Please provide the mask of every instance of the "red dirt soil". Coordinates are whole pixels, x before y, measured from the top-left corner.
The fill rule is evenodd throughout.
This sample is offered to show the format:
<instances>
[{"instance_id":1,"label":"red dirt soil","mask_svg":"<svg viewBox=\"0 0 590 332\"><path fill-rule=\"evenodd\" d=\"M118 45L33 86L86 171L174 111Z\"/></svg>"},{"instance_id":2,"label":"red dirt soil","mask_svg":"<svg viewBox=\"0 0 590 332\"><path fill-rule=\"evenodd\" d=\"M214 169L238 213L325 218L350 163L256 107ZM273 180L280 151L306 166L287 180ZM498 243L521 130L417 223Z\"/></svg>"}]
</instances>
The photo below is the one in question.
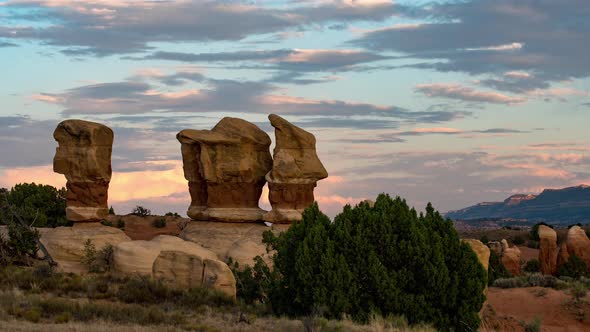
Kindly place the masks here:
<instances>
[{"instance_id":1,"label":"red dirt soil","mask_svg":"<svg viewBox=\"0 0 590 332\"><path fill-rule=\"evenodd\" d=\"M541 331L570 332L590 332L590 296L586 296L585 303L576 308L571 303L571 296L563 291L538 287L508 289L488 288L488 303L493 309L494 315L488 310L484 316L484 327L479 331L525 331L520 322L529 323L537 317L541 319ZM579 321L576 317L576 312L585 313L585 320Z\"/></svg>"}]
</instances>

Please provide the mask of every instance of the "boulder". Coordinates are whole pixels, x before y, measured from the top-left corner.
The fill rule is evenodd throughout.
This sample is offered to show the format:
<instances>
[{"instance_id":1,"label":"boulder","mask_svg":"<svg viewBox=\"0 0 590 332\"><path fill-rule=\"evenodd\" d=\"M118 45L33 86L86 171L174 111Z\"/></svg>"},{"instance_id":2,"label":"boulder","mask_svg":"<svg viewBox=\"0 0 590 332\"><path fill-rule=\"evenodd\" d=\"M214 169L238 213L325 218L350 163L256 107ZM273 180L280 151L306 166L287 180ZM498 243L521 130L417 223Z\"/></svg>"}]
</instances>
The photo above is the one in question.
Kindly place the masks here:
<instances>
[{"instance_id":1,"label":"boulder","mask_svg":"<svg viewBox=\"0 0 590 332\"><path fill-rule=\"evenodd\" d=\"M581 259L590 266L590 240L587 236L585 232L581 227L577 226L573 226L568 230L567 237L566 241L567 249L569 256L575 255Z\"/></svg>"},{"instance_id":2,"label":"boulder","mask_svg":"<svg viewBox=\"0 0 590 332\"><path fill-rule=\"evenodd\" d=\"M501 260L503 264L509 272L513 275L517 276L522 274L521 265L521 251L516 246L512 247L509 247L506 240L502 240L503 251L502 253Z\"/></svg>"},{"instance_id":3,"label":"boulder","mask_svg":"<svg viewBox=\"0 0 590 332\"><path fill-rule=\"evenodd\" d=\"M108 245L116 246L121 243L130 241L130 238L121 230L117 228L104 226L98 223L80 223L71 227L41 228L39 230L41 236L40 240L54 260L58 263L58 270L65 272L78 273L84 273L88 271L88 267L82 263L85 254L84 247L87 240L90 240L96 249L99 250Z\"/></svg>"},{"instance_id":4,"label":"boulder","mask_svg":"<svg viewBox=\"0 0 590 332\"><path fill-rule=\"evenodd\" d=\"M539 239L539 257L540 267L541 273L550 275L554 275L557 271L557 233L551 228L544 225L540 225L538 229Z\"/></svg>"},{"instance_id":5,"label":"boulder","mask_svg":"<svg viewBox=\"0 0 590 332\"><path fill-rule=\"evenodd\" d=\"M226 261L230 258L238 263L242 268L246 265L254 266L254 257L261 256L267 263L271 263L270 258L271 255L266 251L266 247L262 242L262 232L270 230L277 234L288 229L289 225L285 224L276 224L271 227L268 227L261 223L226 223L195 221L188 224L183 230L179 236L184 239L195 243L215 253L220 260Z\"/></svg>"},{"instance_id":6,"label":"boulder","mask_svg":"<svg viewBox=\"0 0 590 332\"><path fill-rule=\"evenodd\" d=\"M64 174L67 180L67 201L66 216L68 220L76 222L99 221L108 215L108 189L112 173L111 164L111 157L114 135L112 130L102 124L80 120L65 120L58 125L53 135L58 144L53 162L54 172Z\"/></svg>"},{"instance_id":7,"label":"boulder","mask_svg":"<svg viewBox=\"0 0 590 332\"><path fill-rule=\"evenodd\" d=\"M502 254L502 246L501 242L497 241L489 241L488 244L487 244L491 251L495 252L494 253L500 257Z\"/></svg>"},{"instance_id":8,"label":"boulder","mask_svg":"<svg viewBox=\"0 0 590 332\"><path fill-rule=\"evenodd\" d=\"M195 243L185 241L175 236L161 235L149 241L143 241L143 240L123 242L114 247L113 258L113 273L119 276L128 276L137 274L150 276L152 275L154 262L162 251L177 251L203 258L217 259L217 255Z\"/></svg>"},{"instance_id":9,"label":"boulder","mask_svg":"<svg viewBox=\"0 0 590 332\"><path fill-rule=\"evenodd\" d=\"M224 263L215 259L208 259L201 256L173 250L161 251L155 260L152 267L153 277L162 281L170 287L180 289L187 289L199 287L214 289L222 292L235 299L236 297L236 281L230 268Z\"/></svg>"},{"instance_id":10,"label":"boulder","mask_svg":"<svg viewBox=\"0 0 590 332\"><path fill-rule=\"evenodd\" d=\"M326 178L328 174L318 157L316 151L316 140L314 135L294 125L277 115L271 114L268 118L275 129L276 145L274 149L272 169L266 176L269 186L269 200L273 209L263 217L265 221L276 223L288 223L301 220L303 210L313 204L314 200L313 192L319 180Z\"/></svg>"},{"instance_id":11,"label":"boulder","mask_svg":"<svg viewBox=\"0 0 590 332\"><path fill-rule=\"evenodd\" d=\"M475 239L463 239L462 241L468 244L471 248L476 254L478 258L478 259L484 268L486 272L488 271L490 254L490 249L484 244L480 241Z\"/></svg>"},{"instance_id":12,"label":"boulder","mask_svg":"<svg viewBox=\"0 0 590 332\"><path fill-rule=\"evenodd\" d=\"M233 222L247 222L260 221L265 211L257 207L265 182L265 176L272 168L272 158L269 151L271 141L269 136L252 123L240 119L225 117L211 130L193 130L187 129L177 133L177 138L181 144L182 150L185 177L189 182L189 189L191 196L191 204L187 213L194 220L209 220Z\"/></svg>"}]
</instances>

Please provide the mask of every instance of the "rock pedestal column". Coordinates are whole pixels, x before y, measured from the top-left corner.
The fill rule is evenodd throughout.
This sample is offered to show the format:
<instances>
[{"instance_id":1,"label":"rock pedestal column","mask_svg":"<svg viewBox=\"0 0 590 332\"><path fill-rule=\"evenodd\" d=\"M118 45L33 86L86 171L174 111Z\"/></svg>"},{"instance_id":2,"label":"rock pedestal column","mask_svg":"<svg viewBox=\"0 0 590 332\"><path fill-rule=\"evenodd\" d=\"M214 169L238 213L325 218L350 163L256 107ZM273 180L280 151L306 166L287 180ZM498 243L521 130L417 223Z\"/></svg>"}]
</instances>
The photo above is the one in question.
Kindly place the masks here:
<instances>
[{"instance_id":1,"label":"rock pedestal column","mask_svg":"<svg viewBox=\"0 0 590 332\"><path fill-rule=\"evenodd\" d=\"M276 223L288 223L301 220L303 210L314 203L314 189L319 180L326 178L328 174L318 157L316 151L316 141L314 135L294 125L277 115L271 114L268 118L275 129L276 145L274 150L272 170L265 176L269 186L269 200L273 210L263 216L265 221Z\"/></svg>"},{"instance_id":2,"label":"rock pedestal column","mask_svg":"<svg viewBox=\"0 0 590 332\"><path fill-rule=\"evenodd\" d=\"M113 131L102 124L80 120L65 120L58 125L54 132L54 137L58 144L53 162L54 172L64 174L67 180L67 201L66 216L68 220L77 222L100 221L108 216L108 189L112 173L111 162L112 147L114 136Z\"/></svg>"},{"instance_id":3,"label":"rock pedestal column","mask_svg":"<svg viewBox=\"0 0 590 332\"><path fill-rule=\"evenodd\" d=\"M544 225L539 225L538 231L540 242L539 258L540 266L541 273L549 275L554 275L557 271L557 233L551 228Z\"/></svg>"},{"instance_id":4,"label":"rock pedestal column","mask_svg":"<svg viewBox=\"0 0 590 332\"><path fill-rule=\"evenodd\" d=\"M252 123L240 119L225 117L211 130L183 130L176 136L182 145L185 178L189 181L189 185L192 201L187 214L193 219L234 222L247 222L260 221L265 211L259 208L258 204L265 182L265 174L269 172L272 166L272 158L269 151L271 141L269 136Z\"/></svg>"}]
</instances>

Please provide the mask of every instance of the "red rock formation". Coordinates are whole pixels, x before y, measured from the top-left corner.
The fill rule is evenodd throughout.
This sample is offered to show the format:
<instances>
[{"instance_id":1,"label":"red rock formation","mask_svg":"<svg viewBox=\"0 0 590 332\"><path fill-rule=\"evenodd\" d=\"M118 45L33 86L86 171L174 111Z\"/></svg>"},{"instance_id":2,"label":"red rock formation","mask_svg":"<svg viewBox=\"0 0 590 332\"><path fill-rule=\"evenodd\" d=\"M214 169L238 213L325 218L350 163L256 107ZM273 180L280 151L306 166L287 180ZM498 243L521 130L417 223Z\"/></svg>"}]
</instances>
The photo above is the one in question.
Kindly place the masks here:
<instances>
[{"instance_id":1,"label":"red rock formation","mask_svg":"<svg viewBox=\"0 0 590 332\"><path fill-rule=\"evenodd\" d=\"M541 273L550 275L554 275L557 271L557 233L551 228L544 225L540 225L538 229L540 249L539 252L539 258Z\"/></svg>"},{"instance_id":2,"label":"red rock formation","mask_svg":"<svg viewBox=\"0 0 590 332\"><path fill-rule=\"evenodd\" d=\"M111 157L114 135L111 129L101 124L80 120L67 120L60 123L54 132L54 138L59 144L53 162L54 171L65 175L67 180L67 202L66 215L67 219L75 222L92 221L98 221L108 217L108 188L112 173L111 164Z\"/></svg>"},{"instance_id":3,"label":"red rock formation","mask_svg":"<svg viewBox=\"0 0 590 332\"><path fill-rule=\"evenodd\" d=\"M581 259L590 266L590 240L587 236L585 232L581 227L577 226L573 226L568 230L566 243L569 256L575 255Z\"/></svg>"},{"instance_id":4,"label":"red rock formation","mask_svg":"<svg viewBox=\"0 0 590 332\"><path fill-rule=\"evenodd\" d=\"M502 255L501 260L503 264L509 272L513 275L517 276L522 274L521 265L521 253L517 246L510 247L504 238L502 241Z\"/></svg>"},{"instance_id":5,"label":"red rock formation","mask_svg":"<svg viewBox=\"0 0 590 332\"><path fill-rule=\"evenodd\" d=\"M301 220L303 210L313 204L314 200L313 192L318 180L326 178L328 174L318 157L316 151L316 141L314 135L294 125L277 115L271 114L269 118L271 125L275 128L276 144L274 151L272 169L266 176L269 186L269 200L273 209L263 217L265 221L277 223L288 223Z\"/></svg>"}]
</instances>

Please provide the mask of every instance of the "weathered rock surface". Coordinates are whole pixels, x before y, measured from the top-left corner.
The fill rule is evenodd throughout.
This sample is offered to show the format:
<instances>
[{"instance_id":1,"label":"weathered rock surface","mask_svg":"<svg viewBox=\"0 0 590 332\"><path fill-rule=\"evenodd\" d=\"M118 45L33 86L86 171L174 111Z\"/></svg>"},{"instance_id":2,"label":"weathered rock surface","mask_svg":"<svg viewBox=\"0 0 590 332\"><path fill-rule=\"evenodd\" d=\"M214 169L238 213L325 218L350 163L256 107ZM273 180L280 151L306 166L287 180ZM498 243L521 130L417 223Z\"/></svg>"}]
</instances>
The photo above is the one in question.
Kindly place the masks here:
<instances>
[{"instance_id":1,"label":"weathered rock surface","mask_svg":"<svg viewBox=\"0 0 590 332\"><path fill-rule=\"evenodd\" d=\"M112 173L111 164L111 157L114 135L112 130L102 124L80 120L65 120L58 125L54 132L54 137L58 144L53 162L54 172L64 174L67 180L67 202L66 215L67 219L75 222L92 221L98 221L108 216L108 188Z\"/></svg>"},{"instance_id":2,"label":"weathered rock surface","mask_svg":"<svg viewBox=\"0 0 590 332\"><path fill-rule=\"evenodd\" d=\"M568 254L571 256L575 254L578 258L582 259L586 264L590 265L590 240L587 236L585 232L581 227L577 226L573 226L568 230L566 242Z\"/></svg>"},{"instance_id":3,"label":"weathered rock surface","mask_svg":"<svg viewBox=\"0 0 590 332\"><path fill-rule=\"evenodd\" d=\"M277 234L288 229L289 225L283 224L282 225L276 224L270 228L261 223L224 223L195 221L187 225L179 236L185 240L194 242L209 250L213 251L221 261L226 261L230 257L242 266L248 265L253 266L255 256L260 256L268 263L270 263L270 255L266 252L266 248L262 241L262 233L267 230L271 230Z\"/></svg>"},{"instance_id":4,"label":"weathered rock surface","mask_svg":"<svg viewBox=\"0 0 590 332\"><path fill-rule=\"evenodd\" d=\"M568 245L564 242L560 244L560 245L557 258L557 269L558 269L569 260L569 255L567 246Z\"/></svg>"},{"instance_id":5,"label":"weathered rock surface","mask_svg":"<svg viewBox=\"0 0 590 332\"><path fill-rule=\"evenodd\" d=\"M263 217L265 221L276 223L288 223L301 220L301 212L315 202L313 192L318 180L325 179L329 175L316 154L316 140L314 135L294 125L277 115L271 114L269 118L271 125L275 128L276 144L274 151L272 169L266 176L269 186L269 200L273 209Z\"/></svg>"},{"instance_id":6,"label":"weathered rock surface","mask_svg":"<svg viewBox=\"0 0 590 332\"><path fill-rule=\"evenodd\" d=\"M84 245L87 240L91 240L96 249L99 250L109 244L115 246L123 242L130 241L130 238L121 230L117 228L104 226L97 223L83 223L81 224L76 224L72 227L42 228L38 229L41 235L40 240L54 260L58 263L58 269L63 272L80 273L84 273L88 271L87 266L82 263L84 256Z\"/></svg>"},{"instance_id":7,"label":"weathered rock surface","mask_svg":"<svg viewBox=\"0 0 590 332\"><path fill-rule=\"evenodd\" d=\"M152 275L152 269L154 262L162 251L177 251L192 255L198 256L204 259L217 259L217 255L197 244L183 240L175 236L161 235L149 241L140 240L136 241L123 242L114 247L113 260L113 272L118 275L124 276L129 275Z\"/></svg>"},{"instance_id":8,"label":"weathered rock surface","mask_svg":"<svg viewBox=\"0 0 590 332\"><path fill-rule=\"evenodd\" d=\"M494 253L500 257L502 254L502 246L501 242L497 241L489 241L488 244L487 244L491 251L495 252Z\"/></svg>"},{"instance_id":9,"label":"weathered rock surface","mask_svg":"<svg viewBox=\"0 0 590 332\"><path fill-rule=\"evenodd\" d=\"M489 264L490 252L491 254L490 248L488 247L480 241L475 239L463 239L462 241L468 244L471 248L476 254L479 261L482 265L487 275ZM486 283L483 293L487 296L488 287ZM486 304L484 303L480 312L480 316L482 314ZM487 297L486 300L487 303Z\"/></svg>"},{"instance_id":10,"label":"weathered rock surface","mask_svg":"<svg viewBox=\"0 0 590 332\"><path fill-rule=\"evenodd\" d=\"M211 288L221 291L234 298L236 297L236 281L230 268L224 263L215 259L210 259L180 251L161 251L155 260L152 269L154 278L161 280L170 287L184 289L199 287Z\"/></svg>"},{"instance_id":11,"label":"weathered rock surface","mask_svg":"<svg viewBox=\"0 0 590 332\"><path fill-rule=\"evenodd\" d=\"M133 241L120 243L114 248L113 259L113 272L120 276L147 275L164 281L169 287L184 289L196 287L205 287L222 291L228 295L235 298L236 294L236 281L229 267L223 262L219 261L216 254L194 243L173 236L161 235L149 241Z\"/></svg>"},{"instance_id":12,"label":"weathered rock surface","mask_svg":"<svg viewBox=\"0 0 590 332\"><path fill-rule=\"evenodd\" d=\"M502 263L511 274L517 276L522 274L521 265L521 251L516 246L510 247L504 238L501 243L502 243L502 250L503 248L501 259Z\"/></svg>"},{"instance_id":13,"label":"weathered rock surface","mask_svg":"<svg viewBox=\"0 0 590 332\"><path fill-rule=\"evenodd\" d=\"M551 228L544 225L540 225L538 229L539 239L539 257L540 267L541 273L551 275L555 274L557 271L557 233Z\"/></svg>"},{"instance_id":14,"label":"weathered rock surface","mask_svg":"<svg viewBox=\"0 0 590 332\"><path fill-rule=\"evenodd\" d=\"M225 117L211 130L193 130L187 129L178 133L177 138L181 144L182 148L185 178L189 181L189 189L192 201L187 214L194 220L210 220L234 222L261 221L264 211L257 206L265 183L265 176L272 168L272 158L269 151L271 141L269 136L252 123L240 119Z\"/></svg>"}]
</instances>

